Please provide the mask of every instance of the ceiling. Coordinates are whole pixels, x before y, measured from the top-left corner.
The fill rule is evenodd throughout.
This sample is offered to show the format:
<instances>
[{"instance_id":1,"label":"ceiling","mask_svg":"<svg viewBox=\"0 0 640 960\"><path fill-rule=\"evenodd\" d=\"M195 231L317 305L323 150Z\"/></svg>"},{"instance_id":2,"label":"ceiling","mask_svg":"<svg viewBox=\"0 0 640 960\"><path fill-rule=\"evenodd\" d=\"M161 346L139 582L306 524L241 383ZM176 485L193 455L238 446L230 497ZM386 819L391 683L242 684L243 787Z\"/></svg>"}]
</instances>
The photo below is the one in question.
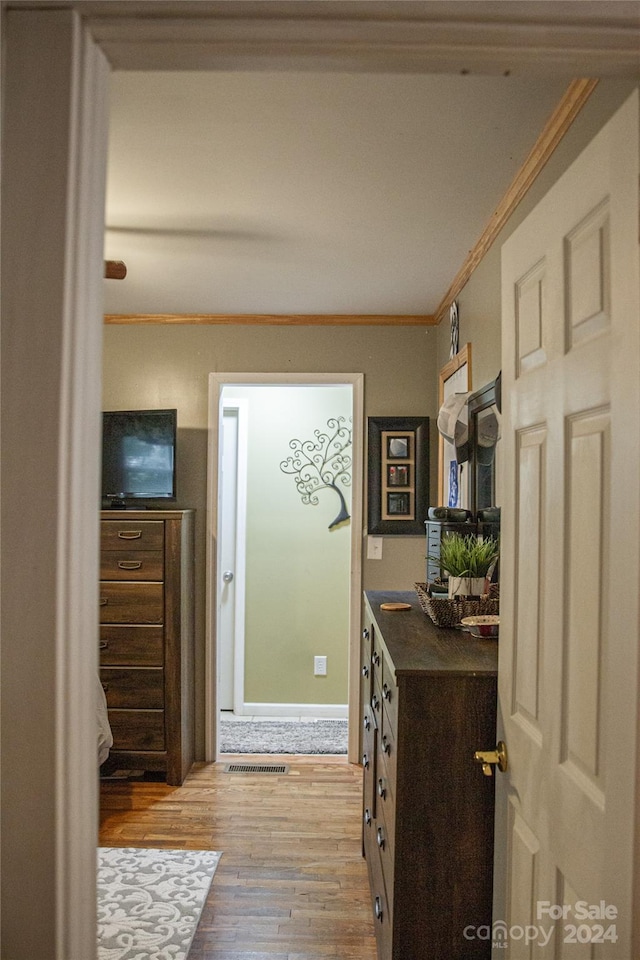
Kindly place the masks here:
<instances>
[{"instance_id":1,"label":"ceiling","mask_svg":"<svg viewBox=\"0 0 640 960\"><path fill-rule=\"evenodd\" d=\"M398 36L366 34L367 59L358 45L360 18L373 30L397 20L413 31L435 17L464 20L481 13L493 25L510 8L510 29L528 24L564 20L582 10L579 29L606 35L606 24L626 31L639 7L631 3L333 3L112 3L107 23L103 2L73 4L89 11L117 69L112 75L105 256L126 261L129 276L123 281L105 281L106 313L291 314L433 314L568 85L566 70L495 75L497 59L489 71L486 48L481 52L484 70L461 76L440 67L426 70L398 54ZM329 65L313 44L319 20L349 18L349 55ZM156 15L123 30L117 18L126 9L130 14ZM274 29L296 46L296 58L288 50L285 69ZM130 70L133 35L143 41L144 60ZM179 11L184 15L180 26L162 19ZM221 53L219 19L224 16L225 44ZM263 53L278 49L278 58L257 57L258 45ZM176 29L184 41L174 61ZM393 61L378 58L382 50L393 51ZM206 10L211 20L189 20ZM239 36L247 24L259 33ZM158 62L181 69L157 71ZM615 11L605 25L603 7ZM303 17L304 35L292 22Z\"/></svg>"},{"instance_id":2,"label":"ceiling","mask_svg":"<svg viewBox=\"0 0 640 960\"><path fill-rule=\"evenodd\" d=\"M116 73L112 77L106 256L126 261L128 278L106 284L107 312L423 314L433 313L566 87L566 82L487 77L414 76L317 73Z\"/></svg>"}]
</instances>

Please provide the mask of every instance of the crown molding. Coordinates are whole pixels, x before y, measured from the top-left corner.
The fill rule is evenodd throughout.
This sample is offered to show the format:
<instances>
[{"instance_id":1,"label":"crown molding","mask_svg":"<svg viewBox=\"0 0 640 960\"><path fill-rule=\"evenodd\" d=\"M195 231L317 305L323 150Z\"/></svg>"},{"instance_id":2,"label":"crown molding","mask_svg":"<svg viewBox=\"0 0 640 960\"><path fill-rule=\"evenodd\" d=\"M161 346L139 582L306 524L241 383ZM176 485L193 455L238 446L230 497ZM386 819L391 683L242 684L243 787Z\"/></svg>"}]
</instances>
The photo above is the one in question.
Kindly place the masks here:
<instances>
[{"instance_id":1,"label":"crown molding","mask_svg":"<svg viewBox=\"0 0 640 960\"><path fill-rule=\"evenodd\" d=\"M155 324L178 325L274 325L297 326L378 325L400 325L429 326L436 325L438 321L431 315L402 315L358 314L354 315L340 314L106 314L104 318L105 324L122 325L151 325Z\"/></svg>"}]
</instances>

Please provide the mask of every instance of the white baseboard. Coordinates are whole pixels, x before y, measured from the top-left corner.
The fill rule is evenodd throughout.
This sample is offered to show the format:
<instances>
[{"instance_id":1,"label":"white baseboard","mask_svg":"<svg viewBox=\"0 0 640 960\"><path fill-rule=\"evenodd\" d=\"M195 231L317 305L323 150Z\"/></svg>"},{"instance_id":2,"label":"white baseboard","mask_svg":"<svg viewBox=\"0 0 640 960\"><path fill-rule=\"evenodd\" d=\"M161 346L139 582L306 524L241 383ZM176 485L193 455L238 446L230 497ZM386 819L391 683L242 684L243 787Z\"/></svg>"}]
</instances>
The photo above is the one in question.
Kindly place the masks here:
<instances>
[{"instance_id":1,"label":"white baseboard","mask_svg":"<svg viewBox=\"0 0 640 960\"><path fill-rule=\"evenodd\" d=\"M300 717L304 716L328 719L348 719L348 704L312 704L304 703L300 704L284 703L243 703L241 710L235 710L236 714L247 716Z\"/></svg>"}]
</instances>

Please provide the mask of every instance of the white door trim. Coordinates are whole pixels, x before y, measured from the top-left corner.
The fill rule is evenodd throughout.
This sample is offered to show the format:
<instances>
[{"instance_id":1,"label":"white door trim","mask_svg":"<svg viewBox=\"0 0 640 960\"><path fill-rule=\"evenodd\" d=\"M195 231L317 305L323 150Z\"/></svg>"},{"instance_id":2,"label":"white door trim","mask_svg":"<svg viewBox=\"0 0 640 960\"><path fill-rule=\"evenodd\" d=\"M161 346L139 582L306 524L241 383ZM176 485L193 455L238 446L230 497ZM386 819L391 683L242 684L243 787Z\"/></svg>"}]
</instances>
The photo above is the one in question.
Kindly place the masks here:
<instances>
[{"instance_id":1,"label":"white door trim","mask_svg":"<svg viewBox=\"0 0 640 960\"><path fill-rule=\"evenodd\" d=\"M3 953L15 960L94 958L96 949L97 760L95 726L98 612L98 529L104 203L108 123L107 95L109 64L73 10L14 10L3 13L3 65L10 80L3 88L2 246L12 253L3 259L2 312L2 556L3 710L11 720L2 729L3 793L2 921Z\"/></svg>"},{"instance_id":2,"label":"white door trim","mask_svg":"<svg viewBox=\"0 0 640 960\"><path fill-rule=\"evenodd\" d=\"M221 417L227 411L237 411L237 451L236 521L234 582L235 588L234 616L233 699L233 708L235 713L240 715L244 714L245 612L246 541L247 475L248 411L248 401L244 399L226 398L221 403ZM216 595L216 636L220 635L220 619L219 596ZM220 569L220 543L217 543L217 569ZM220 449L218 453L220 465Z\"/></svg>"},{"instance_id":3,"label":"white door trim","mask_svg":"<svg viewBox=\"0 0 640 960\"><path fill-rule=\"evenodd\" d=\"M206 542L206 615L205 652L205 760L211 762L217 759L217 740L218 734L216 692L216 668L217 552L218 496L217 469L212 469L219 461L220 398L222 387L226 384L264 385L271 384L295 384L308 385L338 384L351 385L353 390L353 451L351 521L352 525L350 566L348 702L350 719L349 732L348 761L358 763L359 742L357 718L359 710L359 683L361 587L361 568L363 488L364 412L364 375L360 373L211 373L209 379L208 457Z\"/></svg>"}]
</instances>

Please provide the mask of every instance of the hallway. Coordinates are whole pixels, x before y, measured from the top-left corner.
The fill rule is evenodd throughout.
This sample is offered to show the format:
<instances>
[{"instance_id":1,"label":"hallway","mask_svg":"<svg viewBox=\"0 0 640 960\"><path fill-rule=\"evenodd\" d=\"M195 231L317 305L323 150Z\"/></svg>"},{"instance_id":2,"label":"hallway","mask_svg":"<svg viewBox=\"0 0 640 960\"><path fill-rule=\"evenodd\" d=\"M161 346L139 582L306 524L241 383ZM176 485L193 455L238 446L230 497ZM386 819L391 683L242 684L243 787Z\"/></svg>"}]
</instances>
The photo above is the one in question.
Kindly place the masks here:
<instances>
[{"instance_id":1,"label":"hallway","mask_svg":"<svg viewBox=\"0 0 640 960\"><path fill-rule=\"evenodd\" d=\"M268 763L283 761L290 767L287 775L224 774L224 765L232 756L217 764L196 764L182 787L176 788L160 783L101 783L101 845L212 849L223 852L188 960L375 960L376 951L365 861L361 854L361 767L348 764L343 757L268 757ZM253 758L242 754L243 764Z\"/></svg>"}]
</instances>

